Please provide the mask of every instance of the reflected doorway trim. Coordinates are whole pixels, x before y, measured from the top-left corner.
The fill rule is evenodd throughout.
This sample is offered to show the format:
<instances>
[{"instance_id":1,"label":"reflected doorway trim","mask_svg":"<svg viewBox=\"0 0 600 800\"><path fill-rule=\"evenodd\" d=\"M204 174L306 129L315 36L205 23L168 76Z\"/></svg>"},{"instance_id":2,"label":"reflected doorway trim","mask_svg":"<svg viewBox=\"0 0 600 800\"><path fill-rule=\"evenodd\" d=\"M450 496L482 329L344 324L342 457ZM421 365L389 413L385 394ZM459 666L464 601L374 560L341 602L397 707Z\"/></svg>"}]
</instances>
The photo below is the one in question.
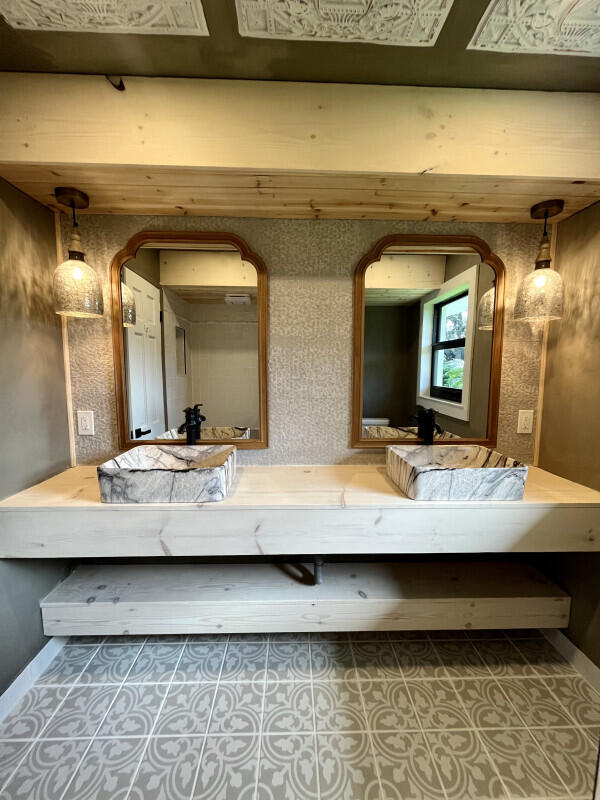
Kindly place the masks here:
<instances>
[{"instance_id":1,"label":"reflected doorway trim","mask_svg":"<svg viewBox=\"0 0 600 800\"><path fill-rule=\"evenodd\" d=\"M209 444L232 443L239 449L268 449L268 388L267 375L268 279L266 267L262 258L252 251L245 240L233 233L220 232L172 231L158 231L148 230L135 234L113 258L110 266L112 329L117 417L119 445L121 449L148 444L147 440L131 440L129 435L125 373L120 283L122 266L135 256L140 246L150 244L230 244L238 250L243 260L250 262L257 270L257 286L259 385L259 437L255 439L239 439L205 440ZM173 445L174 441L155 439L151 443Z\"/></svg>"},{"instance_id":2,"label":"reflected doorway trim","mask_svg":"<svg viewBox=\"0 0 600 800\"><path fill-rule=\"evenodd\" d=\"M414 445L422 444L422 440L392 439L367 439L362 436L365 305L365 273L370 264L379 261L385 250L392 246L415 246L430 245L438 248L464 246L479 254L482 262L487 264L495 271L496 285L489 398L488 405L487 438L462 438L458 440L436 440L436 445L479 444L489 447L496 447L498 422L502 352L504 308L505 266L501 259L491 251L486 242L475 236L428 234L393 234L382 238L359 260L354 273L353 322L353 365L352 390L351 448L382 449L391 444Z\"/></svg>"}]
</instances>

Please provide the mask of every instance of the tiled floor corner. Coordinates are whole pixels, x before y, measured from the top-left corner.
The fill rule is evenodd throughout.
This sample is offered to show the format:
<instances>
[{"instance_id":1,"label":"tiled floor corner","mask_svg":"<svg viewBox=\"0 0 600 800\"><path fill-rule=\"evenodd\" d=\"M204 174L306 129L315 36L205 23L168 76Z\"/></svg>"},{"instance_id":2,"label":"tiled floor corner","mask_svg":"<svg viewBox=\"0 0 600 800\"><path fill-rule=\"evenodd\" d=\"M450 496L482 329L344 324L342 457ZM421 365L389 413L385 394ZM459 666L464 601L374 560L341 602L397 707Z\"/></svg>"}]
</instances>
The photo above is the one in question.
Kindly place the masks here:
<instances>
[{"instance_id":1,"label":"tiled floor corner","mask_svg":"<svg viewBox=\"0 0 600 800\"><path fill-rule=\"evenodd\" d=\"M536 631L425 632L421 633L294 634L168 637L116 637L71 640L13 712L0 725L0 800L326 800L590 800L600 727L600 696Z\"/></svg>"}]
</instances>

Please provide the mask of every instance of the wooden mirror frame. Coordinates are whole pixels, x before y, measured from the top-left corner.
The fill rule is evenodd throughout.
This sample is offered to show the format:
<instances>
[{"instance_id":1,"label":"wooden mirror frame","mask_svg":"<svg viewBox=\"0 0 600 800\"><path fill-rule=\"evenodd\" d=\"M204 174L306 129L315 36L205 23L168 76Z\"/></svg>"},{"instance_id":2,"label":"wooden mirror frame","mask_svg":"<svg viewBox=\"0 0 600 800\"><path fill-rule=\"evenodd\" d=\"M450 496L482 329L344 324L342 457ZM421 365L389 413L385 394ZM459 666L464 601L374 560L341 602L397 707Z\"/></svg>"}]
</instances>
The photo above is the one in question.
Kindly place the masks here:
<instances>
[{"instance_id":1,"label":"wooden mirror frame","mask_svg":"<svg viewBox=\"0 0 600 800\"><path fill-rule=\"evenodd\" d=\"M385 250L391 246L463 246L472 248L481 258L482 263L486 263L495 271L496 285L487 425L487 438L462 438L458 440L436 440L436 445L477 444L495 448L497 439L502 352L504 308L505 272L504 263L481 238L470 236L431 234L431 235L393 234L380 239L358 262L354 275L352 412L351 429L351 448L382 449L391 444L416 445L423 444L421 439L362 439L365 305L365 271L372 263L379 261Z\"/></svg>"},{"instance_id":2,"label":"wooden mirror frame","mask_svg":"<svg viewBox=\"0 0 600 800\"><path fill-rule=\"evenodd\" d=\"M180 243L189 248L189 244L230 244L238 250L243 260L250 262L257 270L258 354L259 424L260 428L259 439L225 439L205 440L211 444L234 444L239 449L268 449L267 342L268 320L268 279L266 267L262 259L252 251L243 238L231 233L217 232L165 231L148 230L134 235L112 260L110 270L112 299L111 304L115 384L119 445L122 450L146 444L174 445L174 439L134 440L129 438L128 410L123 335L121 289L121 269L126 262L134 258L140 247L151 243L157 245L166 244L171 245Z\"/></svg>"}]
</instances>

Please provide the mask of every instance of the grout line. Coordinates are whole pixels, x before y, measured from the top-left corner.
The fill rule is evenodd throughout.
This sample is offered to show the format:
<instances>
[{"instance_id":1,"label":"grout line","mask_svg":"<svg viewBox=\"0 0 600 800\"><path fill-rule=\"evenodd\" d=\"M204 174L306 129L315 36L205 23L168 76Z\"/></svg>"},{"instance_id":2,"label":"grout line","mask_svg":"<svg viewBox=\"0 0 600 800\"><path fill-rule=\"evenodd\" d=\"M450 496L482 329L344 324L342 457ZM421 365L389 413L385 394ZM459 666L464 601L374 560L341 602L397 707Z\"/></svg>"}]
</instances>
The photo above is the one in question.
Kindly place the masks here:
<instances>
[{"instance_id":1,"label":"grout line","mask_svg":"<svg viewBox=\"0 0 600 800\"><path fill-rule=\"evenodd\" d=\"M429 742L426 735L419 716L407 683L407 680L402 670L396 649L394 646L392 648L401 678L403 682L405 691L409 701L419 728L424 743L431 760L432 765L442 790L444 797L448 800L448 796L444 785L441 779L440 773Z\"/></svg>"},{"instance_id":2,"label":"grout line","mask_svg":"<svg viewBox=\"0 0 600 800\"><path fill-rule=\"evenodd\" d=\"M228 634L223 653L221 664L209 713L204 738L200 752L197 765L194 776L189 800L193 799L197 783L209 733L213 715L216 699L218 693L226 657L230 641L230 637Z\"/></svg>"},{"instance_id":3,"label":"grout line","mask_svg":"<svg viewBox=\"0 0 600 800\"><path fill-rule=\"evenodd\" d=\"M446 728L442 727L394 728L352 728L348 729L340 728L318 730L319 735L351 734L358 733L393 734L397 733L410 734L433 733L478 732L482 731L501 732L509 730L538 731L558 731L579 729L579 726L572 724L549 726L542 725L530 726L522 724L501 727L472 725L468 726ZM39 741L47 742L56 741L88 741L93 738L101 741L141 739L204 738L208 735L204 733L188 733L182 734L166 733L164 734L133 734L73 736L47 737L41 737ZM262 737L291 736L308 736L315 732L311 730L284 730L275 732L264 732ZM256 732L238 733L225 732L223 733L211 733L209 738L226 738L232 736L239 738L256 738ZM36 743L38 739L27 739L11 738L0 740L10 742ZM591 730L599 726L581 726L581 731L585 732L587 736L591 736Z\"/></svg>"},{"instance_id":4,"label":"grout line","mask_svg":"<svg viewBox=\"0 0 600 800\"><path fill-rule=\"evenodd\" d=\"M574 797L562 777L554 767L550 759L546 754L537 740L529 728L525 729L541 755L543 762L547 763L550 768L550 774L556 776L561 784L565 787L568 798L573 798Z\"/></svg>"},{"instance_id":5,"label":"grout line","mask_svg":"<svg viewBox=\"0 0 600 800\"><path fill-rule=\"evenodd\" d=\"M261 713L258 734L258 741L256 771L254 792L253 795L254 800L256 800L258 793L258 788L260 773L260 765L262 754L262 732L264 721L264 715L266 699L267 679L269 667L270 641L270 635L267 640L267 650L265 664L265 671L263 683L263 692Z\"/></svg>"},{"instance_id":6,"label":"grout line","mask_svg":"<svg viewBox=\"0 0 600 800\"><path fill-rule=\"evenodd\" d=\"M491 676L497 680L525 681L533 679L554 679L561 678L568 679L581 678L581 674L575 673L561 674L533 673L528 675L507 673L503 674L492 673L488 675L471 674L459 675L446 673L432 676L417 676L407 675L406 678L412 682L426 682L440 681L451 682L468 680L473 681L482 681L489 680ZM349 681L359 683L382 683L397 680L401 677L400 673L395 676L347 678L332 678L325 676L317 678L318 682L331 683L344 683ZM173 684L177 685L198 684L213 684L217 682L216 678L210 679L199 678L192 680L152 681L129 681L127 685L139 685L143 686ZM120 682L111 683L111 682L100 683L92 681L88 683L46 684L38 683L34 685L39 688L66 688L74 686L89 686L120 685ZM276 678L270 682L284 684L310 683L309 675L301 677L284 679ZM255 684L256 680L224 680L220 681L224 685L234 685Z\"/></svg>"},{"instance_id":7,"label":"grout line","mask_svg":"<svg viewBox=\"0 0 600 800\"><path fill-rule=\"evenodd\" d=\"M483 729L474 726L473 730L476 738L479 742L485 753L505 793L506 800L510 800L511 794L508 790L503 780L499 770L488 749L482 737L478 731ZM459 692L458 693L455 688L455 693L464 712L469 721L473 721L473 720ZM478 656L482 658L478 651L476 651ZM493 675L492 679L498 684ZM523 721L520 715L518 715L522 722ZM509 702L512 708L512 703Z\"/></svg>"},{"instance_id":8,"label":"grout line","mask_svg":"<svg viewBox=\"0 0 600 800\"><path fill-rule=\"evenodd\" d=\"M446 664L439 652L434 641L432 639L431 643L434 649L434 651L444 670L448 679L453 680L462 680L474 678L484 679L487 680L492 674L491 669L479 651L471 641L470 643L471 647L477 657L481 662L484 668L488 671L488 675L466 675L460 676L452 675L447 668Z\"/></svg>"},{"instance_id":9,"label":"grout line","mask_svg":"<svg viewBox=\"0 0 600 800\"><path fill-rule=\"evenodd\" d=\"M515 711L520 720L525 723L525 729L541 755L543 762L549 765L551 773L556 775L561 783L566 789L569 798L572 796L567 786L558 772L554 769L552 764L535 738L531 731L540 728L538 727L532 728L526 724L524 719L503 689L498 679L498 675L493 675L494 679L502 692L507 698L511 706ZM524 661L526 665L530 667L535 671L535 665L531 664L525 653L520 650L513 640L508 639L512 647ZM568 716L572 718L569 712L558 700L550 690L541 675L536 674L528 676L520 676L529 678L540 679L558 703L559 707L567 711ZM477 738L481 739L479 734Z\"/></svg>"},{"instance_id":10,"label":"grout line","mask_svg":"<svg viewBox=\"0 0 600 800\"><path fill-rule=\"evenodd\" d=\"M310 634L308 640L309 665L310 675L311 702L312 706L313 730L313 744L315 763L315 767L317 791L317 800L321 800L320 776L319 765L319 751L317 734L316 717L315 697L314 688L314 680L312 660L312 644Z\"/></svg>"},{"instance_id":11,"label":"grout line","mask_svg":"<svg viewBox=\"0 0 600 800\"><path fill-rule=\"evenodd\" d=\"M361 683L357 681L358 690L361 701L366 728L366 734L377 780L379 787L379 795L381 800L384 800L384 795L380 769L377 759L372 733L369 729L369 720L367 714L366 705L361 687ZM349 644L351 652L356 677L358 678L358 670L352 640ZM390 645L393 653L395 653L393 646Z\"/></svg>"},{"instance_id":12,"label":"grout line","mask_svg":"<svg viewBox=\"0 0 600 800\"><path fill-rule=\"evenodd\" d=\"M0 796L25 759L33 749L40 739L43 732L50 724L56 715L76 686L76 684L61 684L53 685L49 687L44 684L35 683L31 688L39 687L40 688L63 688L67 690L65 696L61 701L43 726L38 734L32 741L31 747L27 748L19 761L4 783L0 787ZM89 658L85 663L80 672L78 678L87 667L99 649L100 645L93 646L93 651ZM57 658L64 654L64 648L57 654ZM48 669L53 662L46 667Z\"/></svg>"},{"instance_id":13,"label":"grout line","mask_svg":"<svg viewBox=\"0 0 600 800\"><path fill-rule=\"evenodd\" d=\"M171 686L187 644L189 636L186 636L182 643L181 650L171 677L158 708L150 733L140 738L146 738L146 743L142 750L140 758L134 771L126 794L122 800L127 800L132 790L135 779L138 775L141 764L148 749L152 735L154 731L170 690ZM140 651L148 644L152 645L156 643L149 642L147 637L136 657L136 661ZM135 663L134 661L124 680L123 685ZM164 686L165 683L153 684ZM171 644L171 642L163 642L163 644ZM156 644L162 644L157 642Z\"/></svg>"},{"instance_id":14,"label":"grout line","mask_svg":"<svg viewBox=\"0 0 600 800\"><path fill-rule=\"evenodd\" d=\"M492 669L490 665L484 657L478 648L474 641L472 645L477 655L484 664L488 671L489 676L480 676L485 678L492 677L497 682L498 675ZM532 676L522 675L517 677L524 679ZM491 641L489 640L478 640L481 641ZM499 641L497 640L491 640L494 641Z\"/></svg>"},{"instance_id":15,"label":"grout line","mask_svg":"<svg viewBox=\"0 0 600 800\"><path fill-rule=\"evenodd\" d=\"M412 682L420 682L424 683L438 681L449 682L466 681L484 681L493 678L497 680L525 681L533 679L551 679L562 678L566 679L581 678L581 675L575 673L565 674L546 674L538 673L527 675L510 673L499 675L493 673L489 675L454 675L445 674L423 677L407 675L406 679ZM357 683L382 683L399 680L402 676L399 672L397 676L348 678L332 678L325 676L318 678L318 682L329 683L345 683L349 681ZM171 684L178 685L186 685L215 684L217 679L196 679L194 680L153 681L129 681L127 685L146 686L158 686ZM83 684L35 684L39 688L66 688L78 686L106 686L111 685L120 686L120 682L112 683L103 683L91 682ZM276 678L272 683L287 684L310 683L309 676L297 678L283 679ZM256 684L256 680L250 679L246 680L222 680L221 685L247 685Z\"/></svg>"},{"instance_id":16,"label":"grout line","mask_svg":"<svg viewBox=\"0 0 600 800\"><path fill-rule=\"evenodd\" d=\"M140 645L136 654L132 661L130 666L121 684L117 689L106 711L97 727L95 732L88 745L85 749L63 791L60 796L59 800L63 800L71 785L82 763L93 744L99 731L104 723L114 704L118 695L137 659L144 645ZM80 676L91 662L91 658L80 674ZM85 687L85 684L78 685L75 688ZM101 645L98 645L96 652L100 650Z\"/></svg>"}]
</instances>

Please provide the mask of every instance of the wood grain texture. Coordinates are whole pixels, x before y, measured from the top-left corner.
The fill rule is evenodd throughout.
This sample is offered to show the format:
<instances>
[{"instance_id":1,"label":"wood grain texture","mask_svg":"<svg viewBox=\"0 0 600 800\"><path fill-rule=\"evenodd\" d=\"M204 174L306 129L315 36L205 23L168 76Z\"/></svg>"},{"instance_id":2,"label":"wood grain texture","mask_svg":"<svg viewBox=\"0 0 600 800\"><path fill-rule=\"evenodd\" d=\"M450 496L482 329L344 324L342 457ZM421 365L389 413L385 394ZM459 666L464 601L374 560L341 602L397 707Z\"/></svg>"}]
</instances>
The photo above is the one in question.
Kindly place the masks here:
<instances>
[{"instance_id":1,"label":"wood grain texture","mask_svg":"<svg viewBox=\"0 0 600 800\"><path fill-rule=\"evenodd\" d=\"M570 602L568 595L532 567L519 564L483 563L477 571L468 563L451 564L426 562L406 564L324 564L324 582L317 586L309 584L310 572L290 565L110 565L80 566L41 602L45 635L112 634L273 632L280 631L411 630L478 628L556 628L568 625Z\"/></svg>"},{"instance_id":2,"label":"wood grain texture","mask_svg":"<svg viewBox=\"0 0 600 800\"><path fill-rule=\"evenodd\" d=\"M0 174L23 191L51 209L65 211L55 202L54 189L58 183L82 187L91 198L89 213L195 215L320 219L333 218L462 221L532 222L528 209L542 197L560 196L565 198L565 209L557 219L564 219L600 199L600 180L574 181L567 179L529 179L499 176L472 176L424 174L302 172L287 170L270 171L139 166L39 165L1 164Z\"/></svg>"},{"instance_id":3,"label":"wood grain texture","mask_svg":"<svg viewBox=\"0 0 600 800\"><path fill-rule=\"evenodd\" d=\"M119 443L121 449L144 445L145 440L131 440L128 418L127 391L122 318L121 269L126 262L134 258L139 248L145 244L166 245L181 244L189 247L192 243L201 246L220 244L229 244L236 248L243 260L252 264L257 271L258 371L259 418L259 436L252 439L213 439L211 443L235 441L236 448L245 449L264 449L268 447L268 377L267 354L268 319L268 279L266 267L262 259L250 249L245 240L235 234L219 232L161 231L143 231L131 237L124 248L113 257L110 268L113 356L115 376L115 389ZM172 440L155 439L154 444L172 444Z\"/></svg>"},{"instance_id":4,"label":"wood grain texture","mask_svg":"<svg viewBox=\"0 0 600 800\"><path fill-rule=\"evenodd\" d=\"M0 558L16 558L267 555L340 554L381 554L516 552L600 552L600 493L537 469L530 468L523 501L444 502L413 501L400 494L381 467L348 465L327 467L241 467L229 498L216 504L103 505L101 501L94 467L77 467L0 502Z\"/></svg>"},{"instance_id":5,"label":"wood grain texture","mask_svg":"<svg viewBox=\"0 0 600 800\"><path fill-rule=\"evenodd\" d=\"M487 437L483 439L461 437L461 443L480 444L493 449L496 445L497 437L502 359L502 346L504 327L504 308L505 270L504 264L482 239L473 236L392 234L382 238L362 257L356 267L354 276L353 311L353 348L351 446L358 448L381 448L381 440L364 438L362 430L363 404L365 305L365 272L372 263L378 261L388 248L411 248L430 245L435 248L446 245L448 249L464 247L479 254L482 263L486 263L495 271L495 292L494 325L492 344L487 427ZM406 439L385 439L386 446L396 443L406 444ZM436 444L451 445L454 441L439 439Z\"/></svg>"},{"instance_id":6,"label":"wood grain texture","mask_svg":"<svg viewBox=\"0 0 600 800\"><path fill-rule=\"evenodd\" d=\"M91 195L91 213L183 214L307 218L360 218L529 222L529 206L549 196L566 197L565 217L596 201L600 195L600 97L590 94L280 82L127 78L125 93L116 93L102 76L4 73L0 78L3 114L0 124L0 175L41 202L55 209L54 186L74 184Z\"/></svg>"},{"instance_id":7,"label":"wood grain texture","mask_svg":"<svg viewBox=\"0 0 600 800\"><path fill-rule=\"evenodd\" d=\"M3 99L0 160L7 163L137 165L246 169L265 169L409 173L433 172L450 175L487 175L600 180L600 145L597 134L600 111L600 99L596 94L457 89L422 87L127 77L126 92L116 92L102 76L5 73L0 76L0 95Z\"/></svg>"}]
</instances>

